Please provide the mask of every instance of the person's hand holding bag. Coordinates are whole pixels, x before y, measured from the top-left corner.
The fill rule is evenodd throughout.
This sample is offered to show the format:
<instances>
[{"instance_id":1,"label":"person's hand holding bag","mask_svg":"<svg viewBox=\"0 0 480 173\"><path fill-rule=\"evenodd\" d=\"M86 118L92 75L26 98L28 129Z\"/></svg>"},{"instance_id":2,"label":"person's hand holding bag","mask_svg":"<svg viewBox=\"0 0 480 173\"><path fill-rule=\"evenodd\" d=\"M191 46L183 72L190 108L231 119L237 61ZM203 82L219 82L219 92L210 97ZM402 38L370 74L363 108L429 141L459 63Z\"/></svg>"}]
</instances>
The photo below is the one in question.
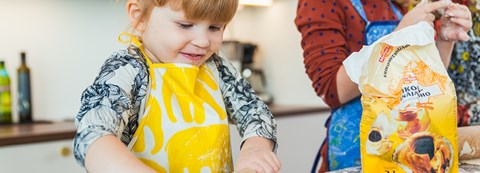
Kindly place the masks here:
<instances>
[{"instance_id":1,"label":"person's hand holding bag","mask_svg":"<svg viewBox=\"0 0 480 173\"><path fill-rule=\"evenodd\" d=\"M441 19L441 25L439 39L452 42L455 41L466 41L470 39L468 32L473 25L472 20L471 13L468 8L464 5L453 3L447 8L444 14Z\"/></svg>"},{"instance_id":2,"label":"person's hand holding bag","mask_svg":"<svg viewBox=\"0 0 480 173\"><path fill-rule=\"evenodd\" d=\"M469 39L468 32L472 26L471 14L466 6L452 3L451 0L440 0L433 2L428 2L428 0L423 0L406 14L395 30L399 30L405 27L419 23L421 21L426 21L429 25L434 26L435 17L434 13L441 14L440 22L441 26L437 34L436 44L440 54L444 66L447 67L450 62L451 56L455 41L465 41Z\"/></svg>"},{"instance_id":3,"label":"person's hand holding bag","mask_svg":"<svg viewBox=\"0 0 480 173\"><path fill-rule=\"evenodd\" d=\"M450 0L443 0L430 3L427 2L427 0L422 0L422 2L421 2L415 6L412 10L407 13L400 22L395 31L399 30L407 26L413 25L418 23L422 21L426 21L428 23L432 26L434 26L433 21L434 23L435 17L434 13L438 11L438 10L442 10L446 9L452 4Z\"/></svg>"}]
</instances>

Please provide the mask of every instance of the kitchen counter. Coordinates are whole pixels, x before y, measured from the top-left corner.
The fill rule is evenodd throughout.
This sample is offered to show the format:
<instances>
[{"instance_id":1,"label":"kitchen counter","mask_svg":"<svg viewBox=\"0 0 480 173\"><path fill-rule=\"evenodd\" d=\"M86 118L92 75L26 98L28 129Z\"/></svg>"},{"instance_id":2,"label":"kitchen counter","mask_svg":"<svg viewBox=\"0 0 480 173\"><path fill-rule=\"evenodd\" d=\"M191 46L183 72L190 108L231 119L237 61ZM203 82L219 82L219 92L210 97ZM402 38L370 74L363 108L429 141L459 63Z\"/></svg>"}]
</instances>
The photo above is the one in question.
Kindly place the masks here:
<instances>
[{"instance_id":1,"label":"kitchen counter","mask_svg":"<svg viewBox=\"0 0 480 173\"><path fill-rule=\"evenodd\" d=\"M20 124L4 125L0 125L0 147L3 146L32 143L68 139L72 139L76 133L76 129L73 121L67 121L63 122L38 122L30 124ZM303 106L281 105L270 105L269 107L273 114L276 118L280 118L288 116L293 116L303 114L320 112L325 111L329 111L329 108L310 106Z\"/></svg>"},{"instance_id":2,"label":"kitchen counter","mask_svg":"<svg viewBox=\"0 0 480 173\"><path fill-rule=\"evenodd\" d=\"M269 108L275 118L279 118L283 117L301 115L301 114L318 113L325 112L331 110L327 107L313 106L309 106L289 105L269 105Z\"/></svg>"},{"instance_id":3,"label":"kitchen counter","mask_svg":"<svg viewBox=\"0 0 480 173\"><path fill-rule=\"evenodd\" d=\"M0 146L3 146L19 144L24 144L38 142L44 142L58 140L67 139L71 139L74 137L76 130L73 121L67 121L63 122L42 122L27 124L0 125Z\"/></svg>"}]
</instances>

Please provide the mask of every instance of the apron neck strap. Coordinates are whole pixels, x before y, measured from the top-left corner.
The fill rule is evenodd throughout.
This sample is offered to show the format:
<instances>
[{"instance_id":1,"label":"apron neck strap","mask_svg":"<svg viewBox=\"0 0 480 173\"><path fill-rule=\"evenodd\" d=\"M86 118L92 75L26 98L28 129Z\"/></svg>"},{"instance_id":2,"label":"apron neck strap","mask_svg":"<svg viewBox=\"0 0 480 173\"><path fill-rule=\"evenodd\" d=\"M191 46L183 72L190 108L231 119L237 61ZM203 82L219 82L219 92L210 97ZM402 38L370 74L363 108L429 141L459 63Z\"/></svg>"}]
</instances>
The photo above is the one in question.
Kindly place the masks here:
<instances>
[{"instance_id":1,"label":"apron neck strap","mask_svg":"<svg viewBox=\"0 0 480 173\"><path fill-rule=\"evenodd\" d=\"M359 14L362 18L367 24L367 26L370 22L367 18L367 17L364 11L363 5L360 0L351 0L351 2L354 7ZM389 2L390 6L391 7L393 11L396 15L399 21L400 20L404 17L400 11L391 1L392 0L386 0Z\"/></svg>"},{"instance_id":2,"label":"apron neck strap","mask_svg":"<svg viewBox=\"0 0 480 173\"><path fill-rule=\"evenodd\" d=\"M123 44L132 44L137 47L138 47L144 58L149 66L150 68L152 64L152 63L150 59L148 57L144 51L142 43L135 35L125 32L121 32L118 37L118 41Z\"/></svg>"}]
</instances>

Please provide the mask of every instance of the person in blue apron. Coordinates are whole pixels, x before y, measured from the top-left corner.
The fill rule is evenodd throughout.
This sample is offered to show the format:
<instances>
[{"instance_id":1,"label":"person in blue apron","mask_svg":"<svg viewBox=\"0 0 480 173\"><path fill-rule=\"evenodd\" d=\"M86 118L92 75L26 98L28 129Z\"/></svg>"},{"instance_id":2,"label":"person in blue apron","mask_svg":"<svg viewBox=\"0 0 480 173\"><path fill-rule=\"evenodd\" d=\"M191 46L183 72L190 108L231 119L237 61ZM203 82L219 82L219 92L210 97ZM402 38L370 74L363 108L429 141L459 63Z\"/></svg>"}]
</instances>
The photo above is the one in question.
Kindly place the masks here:
<instances>
[{"instance_id":1,"label":"person in blue apron","mask_svg":"<svg viewBox=\"0 0 480 173\"><path fill-rule=\"evenodd\" d=\"M333 1L321 0L299 0L295 23L302 36L301 46L302 44L306 72L312 81L312 85L316 92L332 110L331 115L325 125L327 129L326 137L321 146L313 165L312 172L324 172L330 170L335 170L360 165L360 158L359 129L362 110L358 86L349 79L342 64L343 60L347 58L351 53L360 50L362 46L371 44L381 37L401 28L423 21L429 22L432 26L435 19L434 13L440 10L445 12L441 19L442 24L440 30L437 34L437 46L444 64L448 64L454 43L459 40L463 41L468 39L467 33L472 24L468 10L465 6L454 4L448 1L443 1L428 3L423 1L414 8L407 12L410 1L400 0L396 1L384 0L337 0Z\"/></svg>"},{"instance_id":2,"label":"person in blue apron","mask_svg":"<svg viewBox=\"0 0 480 173\"><path fill-rule=\"evenodd\" d=\"M128 0L127 5L127 13L135 33L121 33L117 39L122 43L128 44L127 48L115 52L107 59L95 81L82 93L82 104L76 119L77 133L74 139L74 155L80 165L85 167L88 172L168 172L177 173L181 172L196 173L202 172L221 173L239 170L274 173L279 171L281 165L276 153L276 122L266 104L257 97L249 84L226 59L217 55L223 40L223 33L227 23L233 18L238 6L238 0ZM239 156L234 167L230 141L229 123L236 124L242 140Z\"/></svg>"}]
</instances>

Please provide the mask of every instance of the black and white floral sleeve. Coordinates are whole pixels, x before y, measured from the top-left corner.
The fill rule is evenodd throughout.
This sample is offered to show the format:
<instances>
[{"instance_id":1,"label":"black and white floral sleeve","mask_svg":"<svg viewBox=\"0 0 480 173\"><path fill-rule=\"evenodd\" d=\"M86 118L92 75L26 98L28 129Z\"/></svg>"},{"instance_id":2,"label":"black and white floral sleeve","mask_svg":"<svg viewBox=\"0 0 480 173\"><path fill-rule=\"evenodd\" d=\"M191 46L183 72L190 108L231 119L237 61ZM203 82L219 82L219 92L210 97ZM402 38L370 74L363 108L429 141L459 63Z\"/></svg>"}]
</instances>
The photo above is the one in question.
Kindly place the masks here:
<instances>
[{"instance_id":1,"label":"black and white floral sleeve","mask_svg":"<svg viewBox=\"0 0 480 173\"><path fill-rule=\"evenodd\" d=\"M74 155L78 163L84 167L86 152L91 144L100 137L107 135L114 135L126 144L130 141L133 134L138 124L138 116L142 101L146 94L146 90L148 83L148 71L145 64L137 57L132 56L129 52L136 52L133 50L125 50L116 52L109 58L106 61L102 67L100 73L92 84L82 93L80 110L76 117L75 122L77 128L77 132L74 138Z\"/></svg>"},{"instance_id":2,"label":"black and white floral sleeve","mask_svg":"<svg viewBox=\"0 0 480 173\"><path fill-rule=\"evenodd\" d=\"M220 87L223 94L227 113L234 124L236 124L241 137L245 140L250 137L257 136L269 139L277 143L276 131L277 127L276 122L267 105L259 99L246 79L242 78L239 73L230 62L215 55L213 59L217 66L221 78Z\"/></svg>"}]
</instances>

